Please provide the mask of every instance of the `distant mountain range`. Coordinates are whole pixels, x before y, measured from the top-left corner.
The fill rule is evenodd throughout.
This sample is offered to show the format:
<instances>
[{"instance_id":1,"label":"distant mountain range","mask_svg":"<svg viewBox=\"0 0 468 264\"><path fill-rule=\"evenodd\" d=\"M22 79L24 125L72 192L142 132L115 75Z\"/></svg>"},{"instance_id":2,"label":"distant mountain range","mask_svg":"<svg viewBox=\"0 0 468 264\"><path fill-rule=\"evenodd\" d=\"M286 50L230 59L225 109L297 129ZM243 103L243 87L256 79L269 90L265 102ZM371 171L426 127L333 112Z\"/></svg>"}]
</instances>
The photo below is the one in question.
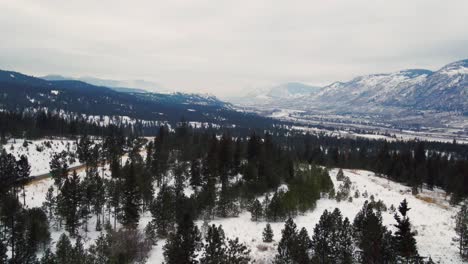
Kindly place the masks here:
<instances>
[{"instance_id":1,"label":"distant mountain range","mask_svg":"<svg viewBox=\"0 0 468 264\"><path fill-rule=\"evenodd\" d=\"M145 92L119 92L109 87L93 85L83 81L62 79L56 77L52 79L49 75L49 80L33 77L16 72L0 70L0 110L17 111L44 109L57 112L101 116L125 116L130 118L151 121L162 121L174 124L178 122L183 118L188 121L199 122L220 125L243 127L264 127L273 124L273 120L251 113L245 113L233 109L231 104L222 101L213 96L197 94L175 93L168 94Z\"/></svg>"},{"instance_id":2,"label":"distant mountain range","mask_svg":"<svg viewBox=\"0 0 468 264\"><path fill-rule=\"evenodd\" d=\"M425 110L444 111L455 111L468 115L468 60L461 60L447 65L434 72L429 70L419 69L404 70L392 73L360 76L346 82L337 82L321 88L301 89L296 93L292 93L290 85L277 86L258 94L236 99L234 102L246 106L255 106L271 108L283 108L303 110L323 110L338 113L375 113L387 111ZM302 86L296 83L291 87L298 87Z\"/></svg>"},{"instance_id":3,"label":"distant mountain range","mask_svg":"<svg viewBox=\"0 0 468 264\"><path fill-rule=\"evenodd\" d=\"M273 105L283 100L289 100L299 98L313 94L318 93L321 89L321 87L309 85L297 82L290 82L282 84L269 88L258 89L255 91L249 93L245 96L234 98L230 98L229 101L239 104L243 105L258 106L264 106Z\"/></svg>"},{"instance_id":4,"label":"distant mountain range","mask_svg":"<svg viewBox=\"0 0 468 264\"><path fill-rule=\"evenodd\" d=\"M103 79L92 77L81 77L79 78L67 77L59 75L47 75L39 78L51 81L55 81L76 80L88 83L94 85L107 87L120 92L133 93L145 93L150 92L165 93L169 93L169 90L162 88L159 84L152 82L144 80L113 80Z\"/></svg>"}]
</instances>

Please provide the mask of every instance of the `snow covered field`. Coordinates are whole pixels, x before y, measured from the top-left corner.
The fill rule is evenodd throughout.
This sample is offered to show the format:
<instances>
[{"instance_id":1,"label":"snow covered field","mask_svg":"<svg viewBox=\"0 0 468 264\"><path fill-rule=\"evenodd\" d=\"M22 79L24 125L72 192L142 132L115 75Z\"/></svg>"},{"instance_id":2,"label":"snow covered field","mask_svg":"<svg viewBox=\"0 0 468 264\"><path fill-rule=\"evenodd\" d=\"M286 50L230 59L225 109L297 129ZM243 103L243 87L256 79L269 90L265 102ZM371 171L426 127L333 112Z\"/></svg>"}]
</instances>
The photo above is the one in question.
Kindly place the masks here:
<instances>
[{"instance_id":1,"label":"snow covered field","mask_svg":"<svg viewBox=\"0 0 468 264\"><path fill-rule=\"evenodd\" d=\"M388 208L393 204L396 208L405 197L411 208L409 215L414 228L417 232L416 238L420 254L424 256L430 256L441 263L464 263L459 257L456 245L451 239L455 237L453 216L457 210L449 206L448 199L442 190L424 190L418 197L412 196L410 188L383 178L375 176L372 172L356 170L344 170L345 175L352 180L352 196L357 189L361 194L367 191L368 195L374 195L376 200L382 199ZM271 223L274 233L275 242L267 244L262 242L262 232L267 222L251 222L249 212L242 212L237 218L216 219L209 224L222 225L227 237L237 237L251 248L251 257L258 263L269 263L276 253L277 243L281 237L281 233L284 223ZM353 198L353 202L344 201L340 202L325 198L318 201L315 210L299 216L294 219L299 229L305 227L311 236L315 225L325 209L331 211L337 207L342 211L343 216L352 220L367 199L361 196L357 199ZM48 188L53 184L51 179L45 179L26 186L27 203L28 207L40 206L44 200ZM148 263L162 263L163 259L162 247L166 241L160 240L150 253ZM86 234L85 245L90 245L100 233L94 231L95 221L94 216L89 223L90 232ZM393 215L388 212L383 212L383 220L385 225L392 229L395 222ZM141 216L139 228L142 230L151 219L151 215L147 212ZM330 173L336 190L339 184L336 180L337 169L332 169ZM53 242L57 240L62 231L51 230ZM202 221L196 222L201 227Z\"/></svg>"},{"instance_id":2,"label":"snow covered field","mask_svg":"<svg viewBox=\"0 0 468 264\"><path fill-rule=\"evenodd\" d=\"M456 209L450 207L443 191L439 190L425 190L419 195L434 199L435 203L429 203L412 195L409 187L375 176L373 172L356 170L344 170L345 176L349 177L353 184L353 192L358 189L361 194L367 190L369 196L374 195L376 200L382 199L388 208L392 204L397 208L400 202L406 198L411 208L409 216L418 235L416 237L419 253L424 256L431 256L433 260L442 263L464 263L459 257L457 248L452 239L455 235L454 228L455 223L452 216L456 214ZM276 253L276 242L268 244L262 242L262 232L267 222L251 222L249 212L242 212L238 218L218 219L211 223L223 226L227 237L238 237L243 242L249 245L254 259L259 263L269 263ZM361 208L366 199L361 196L351 203L347 201L338 202L330 199L322 199L318 201L316 209L294 219L299 229L305 227L311 236L315 226L324 210L333 211L334 208L339 208L344 216L352 220ZM274 233L274 238L277 243L281 237L281 230L285 223L271 223ZM393 230L392 225L396 223L391 213L383 212L383 223ZM336 180L337 169L332 169L330 175L337 190L339 184ZM153 260L162 259L155 257L163 252L153 251ZM198 220L198 225L201 226L202 222Z\"/></svg>"},{"instance_id":3,"label":"snow covered field","mask_svg":"<svg viewBox=\"0 0 468 264\"><path fill-rule=\"evenodd\" d=\"M58 153L63 151L67 151L76 152L77 144L76 146L76 141L67 139L55 139L51 140L47 139L37 140L25 140L28 142L27 146L23 146L25 139L17 139L13 140L10 140L4 147L7 153L12 153L17 159L22 155L26 155L28 159L31 166L31 176L35 176L47 173L50 171L49 163L54 153ZM69 164L69 166L75 166L79 165L78 159L73 163Z\"/></svg>"}]
</instances>

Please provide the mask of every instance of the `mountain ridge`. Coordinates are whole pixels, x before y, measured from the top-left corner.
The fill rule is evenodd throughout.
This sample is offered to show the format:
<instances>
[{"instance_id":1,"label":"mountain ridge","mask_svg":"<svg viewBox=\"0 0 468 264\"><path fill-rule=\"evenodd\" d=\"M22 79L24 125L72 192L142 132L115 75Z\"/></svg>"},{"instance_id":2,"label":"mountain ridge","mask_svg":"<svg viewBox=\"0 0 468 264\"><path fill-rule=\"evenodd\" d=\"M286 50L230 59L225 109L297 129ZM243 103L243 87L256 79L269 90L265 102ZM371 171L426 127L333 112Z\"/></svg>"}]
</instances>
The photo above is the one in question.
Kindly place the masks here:
<instances>
[{"instance_id":1,"label":"mountain ridge","mask_svg":"<svg viewBox=\"0 0 468 264\"><path fill-rule=\"evenodd\" d=\"M317 92L293 97L269 98L269 100L257 105L263 108L284 108L302 110L324 110L334 112L350 112L363 113L382 112L387 107L403 111L408 110L420 111L425 110L461 112L468 115L468 58L450 63L435 71L424 69L406 69L394 72L372 74L357 76L348 81L342 81L334 82L321 88ZM249 101L237 101L242 105L255 107L255 102Z\"/></svg>"},{"instance_id":2,"label":"mountain ridge","mask_svg":"<svg viewBox=\"0 0 468 264\"><path fill-rule=\"evenodd\" d=\"M253 126L268 126L272 124L272 120L253 113L247 113L235 110L231 104L224 102L213 96L207 95L176 93L169 94L151 93L122 93L107 87L94 85L77 80L62 80L50 81L16 72L0 70L0 109L15 112L43 110L97 116L124 116L139 120L167 122L173 124L179 122L182 118L189 121L229 126L233 125L246 127Z\"/></svg>"}]
</instances>

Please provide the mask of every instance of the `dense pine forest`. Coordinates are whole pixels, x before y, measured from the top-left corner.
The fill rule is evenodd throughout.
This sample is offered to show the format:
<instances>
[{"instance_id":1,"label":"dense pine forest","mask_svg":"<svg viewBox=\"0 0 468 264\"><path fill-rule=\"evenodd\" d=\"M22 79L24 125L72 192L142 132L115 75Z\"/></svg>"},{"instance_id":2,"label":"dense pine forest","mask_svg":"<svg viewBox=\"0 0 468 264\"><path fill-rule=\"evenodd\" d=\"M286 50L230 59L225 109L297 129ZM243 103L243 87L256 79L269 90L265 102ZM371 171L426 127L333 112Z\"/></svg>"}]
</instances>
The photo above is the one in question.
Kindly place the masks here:
<instances>
[{"instance_id":1,"label":"dense pine forest","mask_svg":"<svg viewBox=\"0 0 468 264\"><path fill-rule=\"evenodd\" d=\"M247 263L251 260L249 248L234 237L225 237L222 226L208 225L210 219L236 217L242 211L251 212L251 221L285 222L274 263L410 263L432 262L430 258L418 254L408 212L411 206L404 199L397 208L391 208L395 213L395 233L382 224L382 211L388 208L371 196L353 221L343 216L338 208L332 212L324 211L312 235L304 229L298 230L294 222L294 217L314 208L317 201L323 197L345 200L361 194L351 192L349 179L340 172L336 178L343 182L339 189L334 189L327 168L334 167L366 169L411 186L415 194L423 186L443 188L452 195L452 204L458 204L468 196L468 166L466 146L455 143L401 142L338 138L318 135L284 133L281 129L263 132L253 131L246 135L244 130L216 128L192 128L187 122L180 122L173 130L166 126L159 127L155 138L142 138L126 127L111 126L104 128L81 121L63 122L61 118L40 114L34 121L22 115L2 113L2 122L34 125L36 136L43 136L51 131L73 131L77 142L77 151L56 153L50 161L50 174L54 183L47 193L45 202L41 208L26 208L24 200L24 186L32 179L27 157L16 158L4 150L0 154L1 208L0 260L4 263L121 263L144 262L151 248L162 240L166 240L163 250L166 263ZM467 256L468 216L465 205L457 217L460 254ZM83 246L83 233L97 230L102 234L88 249ZM79 160L85 167L84 178L68 168L67 161L72 158ZM3 137L17 136L33 127L9 126ZM50 228L67 230L56 243L55 248L51 245ZM152 219L144 228L144 232L138 231L139 220L144 212L150 212ZM262 240L268 244L273 240L271 228L266 224ZM194 224L194 220L204 220L201 229ZM186 193L186 186L192 186L194 193ZM91 217L96 219L95 226L89 226ZM110 173L103 171L107 165Z\"/></svg>"}]
</instances>

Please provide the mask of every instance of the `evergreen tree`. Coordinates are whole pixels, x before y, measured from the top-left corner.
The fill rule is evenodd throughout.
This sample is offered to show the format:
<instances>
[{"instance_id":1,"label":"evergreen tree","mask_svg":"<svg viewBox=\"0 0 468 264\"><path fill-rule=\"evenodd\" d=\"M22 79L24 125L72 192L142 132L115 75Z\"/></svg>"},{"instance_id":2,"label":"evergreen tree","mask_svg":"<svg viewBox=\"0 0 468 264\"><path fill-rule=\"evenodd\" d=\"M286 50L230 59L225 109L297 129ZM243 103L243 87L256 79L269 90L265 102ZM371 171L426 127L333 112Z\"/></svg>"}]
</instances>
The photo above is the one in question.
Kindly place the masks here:
<instances>
[{"instance_id":1,"label":"evergreen tree","mask_svg":"<svg viewBox=\"0 0 468 264\"><path fill-rule=\"evenodd\" d=\"M338 255L336 259L337 263L344 264L350 264L354 263L354 259L353 255L354 251L354 247L352 239L353 238L352 227L348 218L345 218L342 223L341 227L339 231L337 245L337 249Z\"/></svg>"},{"instance_id":2,"label":"evergreen tree","mask_svg":"<svg viewBox=\"0 0 468 264\"><path fill-rule=\"evenodd\" d=\"M285 263L298 263L295 255L296 249L298 246L298 233L296 225L292 219L293 218L289 218L286 222L283 230L282 231L282 236L279 242L277 250L277 254L275 257L274 263L280 264Z\"/></svg>"},{"instance_id":3,"label":"evergreen tree","mask_svg":"<svg viewBox=\"0 0 468 264\"><path fill-rule=\"evenodd\" d=\"M467 258L468 256L468 208L465 202L461 207L459 212L457 213L456 218L456 224L455 229L457 236L459 252L462 257Z\"/></svg>"},{"instance_id":4,"label":"evergreen tree","mask_svg":"<svg viewBox=\"0 0 468 264\"><path fill-rule=\"evenodd\" d=\"M395 253L392 244L393 239L391 233L382 223L382 217L379 211L375 212L366 200L362 209L356 216L353 223L354 229L354 237L357 245L360 249L362 253L360 261L367 263L390 263L395 260Z\"/></svg>"},{"instance_id":5,"label":"evergreen tree","mask_svg":"<svg viewBox=\"0 0 468 264\"><path fill-rule=\"evenodd\" d=\"M150 222L149 222L145 228L145 235L148 240L151 241L153 246L157 245L157 237L156 226L154 222L152 221Z\"/></svg>"},{"instance_id":6,"label":"evergreen tree","mask_svg":"<svg viewBox=\"0 0 468 264\"><path fill-rule=\"evenodd\" d=\"M57 198L58 202L58 210L65 220L65 229L69 232L71 236L77 235L77 230L80 225L80 218L79 209L82 204L82 191L80 187L80 180L75 170L71 177L67 177L63 185L60 190L61 190L59 197Z\"/></svg>"},{"instance_id":7,"label":"evergreen tree","mask_svg":"<svg viewBox=\"0 0 468 264\"><path fill-rule=\"evenodd\" d=\"M316 262L321 263L334 263L336 255L334 244L337 238L337 231L338 225L340 220L334 214L330 214L326 209L321 216L319 221L316 225L314 229L314 233L312 237L312 247L314 255L313 258Z\"/></svg>"},{"instance_id":8,"label":"evergreen tree","mask_svg":"<svg viewBox=\"0 0 468 264\"><path fill-rule=\"evenodd\" d=\"M12 256L9 263L24 263L31 264L36 263L36 253L38 241L37 242L34 238L33 230L28 230L27 223L27 216L25 210L21 210L17 215L13 227L11 231L11 240L14 240L14 245L12 242Z\"/></svg>"},{"instance_id":9,"label":"evergreen tree","mask_svg":"<svg viewBox=\"0 0 468 264\"><path fill-rule=\"evenodd\" d=\"M206 239L206 243L204 245L204 253L200 261L201 263L212 264L222 263L225 259L227 252L226 254L225 236L224 231L221 226L217 227L213 225L208 228Z\"/></svg>"},{"instance_id":10,"label":"evergreen tree","mask_svg":"<svg viewBox=\"0 0 468 264\"><path fill-rule=\"evenodd\" d=\"M251 214L251 220L254 221L258 221L262 219L263 215L263 210L262 205L258 199L255 199L251 206L250 206L249 210Z\"/></svg>"},{"instance_id":11,"label":"evergreen tree","mask_svg":"<svg viewBox=\"0 0 468 264\"><path fill-rule=\"evenodd\" d=\"M175 220L175 196L173 188L166 185L162 185L157 196L155 200L152 204L150 208L153 217L153 221L155 225L157 234L161 237L166 237L173 229L174 224Z\"/></svg>"},{"instance_id":12,"label":"evergreen tree","mask_svg":"<svg viewBox=\"0 0 468 264\"><path fill-rule=\"evenodd\" d=\"M16 167L18 178L17 177L17 182L21 187L22 189L23 203L24 207L26 204L26 196L25 189L24 187L28 180L29 180L30 172L31 167L28 161L28 159L25 155L21 155L20 159L17 162L17 169Z\"/></svg>"},{"instance_id":13,"label":"evergreen tree","mask_svg":"<svg viewBox=\"0 0 468 264\"><path fill-rule=\"evenodd\" d=\"M190 185L194 187L201 186L201 165L199 160L198 159L194 159L191 163L190 174L191 176L190 181Z\"/></svg>"},{"instance_id":14,"label":"evergreen tree","mask_svg":"<svg viewBox=\"0 0 468 264\"><path fill-rule=\"evenodd\" d=\"M54 195L54 190L53 186L50 186L46 194L45 201L43 202L43 206L44 210L47 214L47 218L50 220L53 220L55 216L56 213L57 203L56 197Z\"/></svg>"},{"instance_id":15,"label":"evergreen tree","mask_svg":"<svg viewBox=\"0 0 468 264\"><path fill-rule=\"evenodd\" d=\"M8 259L7 253L8 249L6 241L5 242L3 238L1 239L0 240L0 262L3 263L7 263L7 259Z\"/></svg>"},{"instance_id":16,"label":"evergreen tree","mask_svg":"<svg viewBox=\"0 0 468 264\"><path fill-rule=\"evenodd\" d=\"M88 255L84 248L84 246L82 242L81 237L77 237L74 248L73 249L73 260L75 261L71 262L75 264L87 263L88 261Z\"/></svg>"},{"instance_id":17,"label":"evergreen tree","mask_svg":"<svg viewBox=\"0 0 468 264\"><path fill-rule=\"evenodd\" d=\"M75 259L74 258L74 250L70 240L69 239L65 234L62 234L59 239L56 245L56 255L57 263L59 264L70 263L74 263Z\"/></svg>"},{"instance_id":18,"label":"evergreen tree","mask_svg":"<svg viewBox=\"0 0 468 264\"><path fill-rule=\"evenodd\" d=\"M242 151L242 143L241 138L238 137L236 141L234 154L233 155L233 169L234 169L233 173L236 174L240 173L242 161L242 156L243 158Z\"/></svg>"},{"instance_id":19,"label":"evergreen tree","mask_svg":"<svg viewBox=\"0 0 468 264\"><path fill-rule=\"evenodd\" d=\"M197 251L200 247L201 243L200 233L197 228L194 224L192 219L190 215L186 214L180 222L177 227L176 231L170 234L165 245L163 246L165 260L167 264L194 263L198 263L197 258Z\"/></svg>"},{"instance_id":20,"label":"evergreen tree","mask_svg":"<svg viewBox=\"0 0 468 264\"><path fill-rule=\"evenodd\" d=\"M93 161L91 151L92 153L92 143L89 138L90 137L86 134L82 136L78 142L77 146L77 150L78 158L80 162L86 165L86 174L88 173L88 169L89 163Z\"/></svg>"},{"instance_id":21,"label":"evergreen tree","mask_svg":"<svg viewBox=\"0 0 468 264\"><path fill-rule=\"evenodd\" d=\"M67 162L67 155L68 155L64 150L63 152L54 154L49 164L51 169L50 172L51 177L54 181L55 185L59 188L60 188L63 181L68 177L69 171L68 165Z\"/></svg>"},{"instance_id":22,"label":"evergreen tree","mask_svg":"<svg viewBox=\"0 0 468 264\"><path fill-rule=\"evenodd\" d=\"M227 239L227 246L225 262L231 264L245 264L250 263L250 251L245 244L239 243L239 238L234 238L236 239Z\"/></svg>"},{"instance_id":23,"label":"evergreen tree","mask_svg":"<svg viewBox=\"0 0 468 264\"><path fill-rule=\"evenodd\" d=\"M40 208L34 208L25 210L25 234L27 245L30 251L34 253L46 248L49 243L51 239L49 229L49 225L46 213Z\"/></svg>"},{"instance_id":24,"label":"evergreen tree","mask_svg":"<svg viewBox=\"0 0 468 264\"><path fill-rule=\"evenodd\" d=\"M266 226L264 229L262 234L263 238L263 242L269 243L273 241L273 235L274 237L273 231L270 224L268 222Z\"/></svg>"},{"instance_id":25,"label":"evergreen tree","mask_svg":"<svg viewBox=\"0 0 468 264\"><path fill-rule=\"evenodd\" d=\"M91 261L91 263L98 264L104 264L111 263L111 235L109 234L101 234L95 241L93 245L90 246L89 250Z\"/></svg>"},{"instance_id":26,"label":"evergreen tree","mask_svg":"<svg viewBox=\"0 0 468 264\"><path fill-rule=\"evenodd\" d=\"M337 181L343 181L345 178L344 174L342 169L340 168L338 172L336 177Z\"/></svg>"},{"instance_id":27,"label":"evergreen tree","mask_svg":"<svg viewBox=\"0 0 468 264\"><path fill-rule=\"evenodd\" d=\"M418 254L416 246L415 233L411 229L411 224L409 218L407 214L410 209L405 198L401 203L398 209L401 215L401 216L395 213L394 217L397 222L396 226L397 230L394 237L395 241L395 248L398 255L407 259L410 257L417 256Z\"/></svg>"},{"instance_id":28,"label":"evergreen tree","mask_svg":"<svg viewBox=\"0 0 468 264\"><path fill-rule=\"evenodd\" d=\"M294 255L295 255L294 259L295 259L297 263L309 263L310 261L309 252L312 246L312 243L307 231L304 227L299 232L297 238L297 247L294 248Z\"/></svg>"},{"instance_id":29,"label":"evergreen tree","mask_svg":"<svg viewBox=\"0 0 468 264\"><path fill-rule=\"evenodd\" d=\"M124 180L123 184L122 211L121 221L124 226L129 227L137 227L138 223L140 217L139 208L141 200L140 199L140 194L136 182L135 167L135 163L130 163L125 166Z\"/></svg>"}]
</instances>

